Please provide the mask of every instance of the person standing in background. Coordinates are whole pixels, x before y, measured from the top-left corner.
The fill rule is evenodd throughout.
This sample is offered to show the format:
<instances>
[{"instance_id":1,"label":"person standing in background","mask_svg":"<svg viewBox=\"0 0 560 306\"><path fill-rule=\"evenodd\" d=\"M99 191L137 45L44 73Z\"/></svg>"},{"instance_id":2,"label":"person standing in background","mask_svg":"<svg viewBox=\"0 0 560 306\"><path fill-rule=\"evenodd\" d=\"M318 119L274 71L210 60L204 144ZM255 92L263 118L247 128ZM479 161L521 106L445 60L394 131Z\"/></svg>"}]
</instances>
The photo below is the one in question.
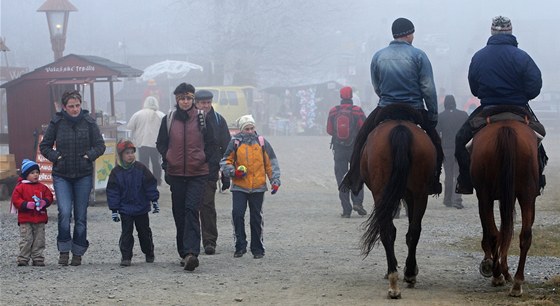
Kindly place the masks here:
<instances>
[{"instance_id":1,"label":"person standing in background","mask_svg":"<svg viewBox=\"0 0 560 306\"><path fill-rule=\"evenodd\" d=\"M217 223L217 217L215 205L215 196L220 169L219 160L209 161L209 174L207 178L203 200L200 210L200 219L203 245L205 254L210 255L215 254L218 236ZM197 108L204 111L206 117L206 121L213 121L209 127L213 128L213 132L218 149L219 157L223 156L231 138L227 122L220 114L213 109L212 105L213 93L207 90L200 90L195 92L195 103ZM221 178L222 184L221 190L224 191L230 187L230 178L223 175Z\"/></svg>"},{"instance_id":2,"label":"person standing in background","mask_svg":"<svg viewBox=\"0 0 560 306\"><path fill-rule=\"evenodd\" d=\"M161 185L162 178L161 171L161 158L156 146L156 142L159 129L161 125L161 121L165 114L159 110L159 102L157 98L153 96L147 96L144 102L143 109L133 114L126 127L132 132L132 140L138 147L139 161L148 168L150 168L150 161L152 172L157 181L157 186Z\"/></svg>"},{"instance_id":3,"label":"person standing in background","mask_svg":"<svg viewBox=\"0 0 560 306\"><path fill-rule=\"evenodd\" d=\"M456 102L453 95L446 95L443 103L444 107L444 111L439 114L439 119L436 128L441 138L442 146L445 158L443 164L443 169L445 174L444 187L444 195L443 204L447 207L454 207L458 209L463 209L461 194L455 193L456 180L458 175L458 165L456 159L454 158L455 144L455 136L457 132L468 117L467 113L456 108Z\"/></svg>"},{"instance_id":4,"label":"person standing in background","mask_svg":"<svg viewBox=\"0 0 560 306\"><path fill-rule=\"evenodd\" d=\"M337 186L339 186L344 176L348 170L350 160L356 135L366 119L365 114L359 106L353 105L353 95L351 87L343 87L340 91L340 96L341 100L340 104L330 109L328 117L326 130L328 134L332 136L331 143L331 147L334 157L334 167ZM356 211L359 215L363 216L368 213L363 207L364 192L363 189L356 195L347 191L339 190L339 197L343 211L341 217L346 218L350 218L352 210Z\"/></svg>"},{"instance_id":5,"label":"person standing in background","mask_svg":"<svg viewBox=\"0 0 560 306\"><path fill-rule=\"evenodd\" d=\"M49 123L39 147L42 155L53 163L52 172L53 183L56 196L58 212L58 228L57 245L60 253L59 264L66 267L69 262L69 251L73 254L70 265L75 266L81 265L83 256L89 246L87 238L87 212L90 195L93 185L93 174L96 159L103 154L106 148L104 140L95 119L90 115L89 111L81 109L82 97L78 91L67 91L61 96L62 111L56 113L53 119ZM73 235L70 230L72 216L74 223Z\"/></svg>"}]
</instances>

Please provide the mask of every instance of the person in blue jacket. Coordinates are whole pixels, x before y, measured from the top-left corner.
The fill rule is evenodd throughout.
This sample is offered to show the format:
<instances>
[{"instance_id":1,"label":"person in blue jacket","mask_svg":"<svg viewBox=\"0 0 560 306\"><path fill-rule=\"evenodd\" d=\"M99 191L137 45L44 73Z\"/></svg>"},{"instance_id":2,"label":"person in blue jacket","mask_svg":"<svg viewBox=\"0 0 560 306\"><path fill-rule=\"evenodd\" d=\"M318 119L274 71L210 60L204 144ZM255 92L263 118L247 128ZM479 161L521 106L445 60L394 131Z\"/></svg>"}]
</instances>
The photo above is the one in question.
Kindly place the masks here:
<instances>
[{"instance_id":1,"label":"person in blue jacket","mask_svg":"<svg viewBox=\"0 0 560 306\"><path fill-rule=\"evenodd\" d=\"M465 146L473 136L473 129L470 124L471 119L477 116L485 109L491 109L497 106L519 106L544 137L544 129L529 107L528 102L539 95L542 85L541 71L531 57L524 51L518 48L517 38L512 33L512 25L509 18L502 16L493 17L491 28L491 34L486 46L474 54L469 67L468 80L472 94L480 99L481 105L473 111L456 135L456 142L455 154L459 167L459 174L457 181L456 192L462 194L473 194L473 188L470 176L470 156ZM540 183L541 189L545 184L545 179L542 174L547 158L544 149L540 144L539 149L539 170L541 175Z\"/></svg>"},{"instance_id":2,"label":"person in blue jacket","mask_svg":"<svg viewBox=\"0 0 560 306\"><path fill-rule=\"evenodd\" d=\"M134 244L133 230L135 225L138 234L141 250L145 255L146 262L150 263L154 262L155 257L152 233L149 223L149 218L148 214L151 210L150 202L153 208L153 213L159 213L159 204L158 206L159 193L157 189L157 180L145 165L135 160L135 155L136 149L133 143L128 140L120 140L117 145L118 161L118 165L111 171L106 189L107 199L109 208L112 212L112 218L114 222L118 222L122 220L121 226L122 230L119 242L119 245L122 257L120 266L131 266L132 252Z\"/></svg>"}]
</instances>

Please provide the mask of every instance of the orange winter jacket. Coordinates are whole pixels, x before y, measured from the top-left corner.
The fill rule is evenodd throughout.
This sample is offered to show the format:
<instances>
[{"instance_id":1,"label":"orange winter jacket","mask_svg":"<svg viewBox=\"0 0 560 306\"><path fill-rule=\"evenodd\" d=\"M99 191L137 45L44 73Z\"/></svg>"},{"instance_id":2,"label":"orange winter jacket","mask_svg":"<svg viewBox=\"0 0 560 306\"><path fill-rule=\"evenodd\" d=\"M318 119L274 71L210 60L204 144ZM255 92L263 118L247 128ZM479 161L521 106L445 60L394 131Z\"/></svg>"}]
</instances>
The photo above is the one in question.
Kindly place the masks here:
<instances>
[{"instance_id":1,"label":"orange winter jacket","mask_svg":"<svg viewBox=\"0 0 560 306\"><path fill-rule=\"evenodd\" d=\"M224 175L232 177L232 182L231 191L241 191L249 193L256 192L263 192L267 191L266 177L268 177L271 184L275 183L280 186L280 171L277 159L271 145L265 139L262 146L257 135L253 134L249 135L243 135L240 133L233 137L228 146L221 162L221 167ZM247 175L240 178L234 176L235 169L243 164L247 169Z\"/></svg>"}]
</instances>

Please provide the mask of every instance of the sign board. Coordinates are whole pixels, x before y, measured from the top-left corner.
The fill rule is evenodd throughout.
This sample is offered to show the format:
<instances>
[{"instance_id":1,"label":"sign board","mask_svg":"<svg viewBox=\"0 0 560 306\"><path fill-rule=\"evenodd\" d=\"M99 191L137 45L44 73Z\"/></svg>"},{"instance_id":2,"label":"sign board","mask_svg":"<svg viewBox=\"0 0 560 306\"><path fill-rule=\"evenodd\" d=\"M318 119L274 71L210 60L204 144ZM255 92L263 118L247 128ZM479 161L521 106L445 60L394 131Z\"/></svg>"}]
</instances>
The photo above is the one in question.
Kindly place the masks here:
<instances>
[{"instance_id":1,"label":"sign board","mask_svg":"<svg viewBox=\"0 0 560 306\"><path fill-rule=\"evenodd\" d=\"M111 170L115 167L116 157L116 140L111 138L106 138L105 141L106 148L104 154L99 157L95 162L94 183L94 190L103 190L106 188Z\"/></svg>"},{"instance_id":2,"label":"sign board","mask_svg":"<svg viewBox=\"0 0 560 306\"><path fill-rule=\"evenodd\" d=\"M45 184L51 191L53 195L56 201L56 196L53 184L52 174L52 170L53 164L46 158L41 154L39 148L39 144L42 142L43 136L41 133L38 138L36 149L36 162L39 166L40 172L39 178L39 182Z\"/></svg>"}]
</instances>

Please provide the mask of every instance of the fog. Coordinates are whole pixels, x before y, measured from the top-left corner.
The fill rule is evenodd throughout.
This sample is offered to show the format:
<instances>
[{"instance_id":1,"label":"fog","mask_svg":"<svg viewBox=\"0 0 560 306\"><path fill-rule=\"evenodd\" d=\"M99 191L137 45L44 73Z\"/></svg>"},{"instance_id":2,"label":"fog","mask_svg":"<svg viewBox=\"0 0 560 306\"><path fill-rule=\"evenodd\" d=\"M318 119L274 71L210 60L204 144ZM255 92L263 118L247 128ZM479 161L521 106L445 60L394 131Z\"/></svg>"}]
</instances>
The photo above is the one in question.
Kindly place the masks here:
<instances>
[{"instance_id":1,"label":"fog","mask_svg":"<svg viewBox=\"0 0 560 306\"><path fill-rule=\"evenodd\" d=\"M70 0L79 11L70 13L66 44L64 54L96 55L141 69L156 61L168 58L189 61L204 66L209 77L193 81L194 85L250 84L259 89L277 86L292 86L310 84L334 80L351 85L364 92L363 97L376 104L376 97L372 96L369 75L369 65L372 53L391 42L391 22L398 17L408 17L416 26L414 45L424 50L432 61L438 94L454 93L461 104L470 94L466 79L468 64L473 53L484 46L490 33L491 18L497 15L509 16L520 47L531 55L543 72L543 92L559 90L560 77L557 59L560 47L556 39L559 3L553 0L521 1L484 1L480 0L460 1L436 0L425 1L403 0L380 1L362 0L351 1L317 0L306 1L286 0L270 1L248 0L198 0L186 1L168 0L148 1L126 0ZM30 71L53 61L45 13L36 11L45 0L0 0L0 34L11 51L6 53L9 66L27 67ZM1 66L6 66L6 58L2 56ZM172 82L189 81L189 75L184 79Z\"/></svg>"}]
</instances>

